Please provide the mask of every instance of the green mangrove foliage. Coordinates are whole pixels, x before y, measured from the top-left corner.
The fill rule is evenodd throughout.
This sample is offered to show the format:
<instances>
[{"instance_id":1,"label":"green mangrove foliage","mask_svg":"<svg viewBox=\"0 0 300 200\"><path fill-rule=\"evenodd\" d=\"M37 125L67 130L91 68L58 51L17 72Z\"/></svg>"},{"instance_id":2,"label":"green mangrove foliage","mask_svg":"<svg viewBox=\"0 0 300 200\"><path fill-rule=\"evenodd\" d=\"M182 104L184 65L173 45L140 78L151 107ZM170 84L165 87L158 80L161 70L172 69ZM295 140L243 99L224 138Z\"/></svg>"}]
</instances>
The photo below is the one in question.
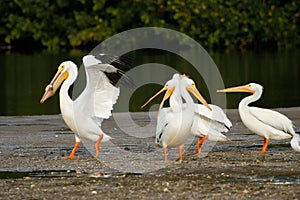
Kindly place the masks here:
<instances>
[{"instance_id":1,"label":"green mangrove foliage","mask_svg":"<svg viewBox=\"0 0 300 200\"><path fill-rule=\"evenodd\" d=\"M300 0L287 0L283 1L271 0L159 0L130 0L126 1L116 0L74 0L70 1L60 0L0 0L0 47L14 46L33 45L43 46L53 50L60 48L81 48L96 44L113 35L122 31L138 27L152 26L170 28L184 33L198 41L206 48L229 48L233 47L248 48L254 48L258 46L275 46L279 47L298 46L300 42L299 20L300 16Z\"/></svg>"}]
</instances>

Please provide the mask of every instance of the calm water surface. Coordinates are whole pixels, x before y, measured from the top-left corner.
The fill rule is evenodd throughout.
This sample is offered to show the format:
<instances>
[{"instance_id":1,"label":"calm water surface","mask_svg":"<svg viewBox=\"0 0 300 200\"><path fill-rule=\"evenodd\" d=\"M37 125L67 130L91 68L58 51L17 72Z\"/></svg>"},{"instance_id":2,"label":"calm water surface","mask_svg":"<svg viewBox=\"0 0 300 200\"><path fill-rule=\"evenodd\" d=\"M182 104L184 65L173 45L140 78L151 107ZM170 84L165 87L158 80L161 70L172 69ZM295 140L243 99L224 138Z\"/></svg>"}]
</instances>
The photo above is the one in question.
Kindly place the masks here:
<instances>
[{"instance_id":1,"label":"calm water surface","mask_svg":"<svg viewBox=\"0 0 300 200\"><path fill-rule=\"evenodd\" d=\"M218 67L226 87L240 85L252 82L257 82L264 86L263 98L254 105L268 107L285 107L300 106L300 92L299 88L300 82L300 49L292 49L284 51L255 51L237 52L233 51L227 52L208 52ZM71 60L80 65L82 56L88 52L74 51L70 52L60 53L38 52L40 53L27 54L11 52L4 52L0 53L0 65L1 69L0 82L1 93L0 104L0 115L29 115L52 114L60 113L58 103L58 94L41 105L39 101L44 91L45 86L49 83L55 73L60 63L66 60ZM188 69L191 67L188 62L173 54L166 52L158 52L153 50L129 52L128 56L132 58L133 66L149 63L159 63L170 66L183 73L190 74L192 78L196 80L198 88L201 90L206 99L210 100L205 84L201 84L202 80L201 77L195 77L195 72ZM125 98L130 98L129 105L123 105L131 111L141 111L139 107L153 94L161 87L156 84L152 85L146 85L135 89L132 95ZM236 108L239 102L246 94L235 94L227 94L227 108ZM163 73L154 75L163 80L170 79ZM141 77L154 76L146 72L139 75Z\"/></svg>"}]
</instances>

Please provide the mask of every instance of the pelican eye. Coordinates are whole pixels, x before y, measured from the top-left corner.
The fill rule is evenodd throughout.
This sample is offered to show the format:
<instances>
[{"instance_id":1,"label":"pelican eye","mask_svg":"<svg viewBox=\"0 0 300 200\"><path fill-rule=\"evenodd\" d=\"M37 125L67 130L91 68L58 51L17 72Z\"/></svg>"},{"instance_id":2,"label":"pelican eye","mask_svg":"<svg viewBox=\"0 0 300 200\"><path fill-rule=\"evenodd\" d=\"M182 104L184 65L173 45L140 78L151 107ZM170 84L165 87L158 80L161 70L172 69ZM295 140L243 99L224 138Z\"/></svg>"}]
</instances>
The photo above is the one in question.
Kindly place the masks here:
<instances>
[{"instance_id":1,"label":"pelican eye","mask_svg":"<svg viewBox=\"0 0 300 200\"><path fill-rule=\"evenodd\" d=\"M52 90L54 89L53 84L51 82L49 85L49 89Z\"/></svg>"},{"instance_id":2,"label":"pelican eye","mask_svg":"<svg viewBox=\"0 0 300 200\"><path fill-rule=\"evenodd\" d=\"M63 64L60 68L61 71L63 71L65 67Z\"/></svg>"}]
</instances>

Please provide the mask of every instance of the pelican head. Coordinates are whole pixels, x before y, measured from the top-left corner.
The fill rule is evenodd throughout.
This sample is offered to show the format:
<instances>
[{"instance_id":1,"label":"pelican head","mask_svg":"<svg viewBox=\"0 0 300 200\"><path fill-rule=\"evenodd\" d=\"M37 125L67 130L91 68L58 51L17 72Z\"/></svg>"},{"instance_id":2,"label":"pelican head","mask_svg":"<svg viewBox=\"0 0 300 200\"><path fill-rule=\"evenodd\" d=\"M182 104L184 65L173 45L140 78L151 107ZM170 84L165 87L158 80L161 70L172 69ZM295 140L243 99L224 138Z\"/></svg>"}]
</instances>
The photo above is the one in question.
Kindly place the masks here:
<instances>
[{"instance_id":1,"label":"pelican head","mask_svg":"<svg viewBox=\"0 0 300 200\"><path fill-rule=\"evenodd\" d=\"M50 84L46 86L44 95L40 101L40 103L44 103L48 98L52 97L63 82L69 77L69 73L70 69L75 67L76 69L76 65L71 61L65 61L59 65L58 70L54 77L50 83Z\"/></svg>"},{"instance_id":2,"label":"pelican head","mask_svg":"<svg viewBox=\"0 0 300 200\"><path fill-rule=\"evenodd\" d=\"M161 93L165 91L166 91L162 101L160 105L159 110L161 109L164 103L173 93L176 87L179 87L180 84L184 84L186 90L193 94L199 101L209 109L212 110L211 108L206 101L202 96L196 87L196 86L193 80L190 79L185 75L174 74L172 79L167 82L166 83L164 87L147 101L144 105L141 106L141 108L145 107L147 104Z\"/></svg>"},{"instance_id":3,"label":"pelican head","mask_svg":"<svg viewBox=\"0 0 300 200\"><path fill-rule=\"evenodd\" d=\"M262 93L263 88L260 84L254 83L250 83L242 86L232 87L220 90L217 90L217 92L245 92L249 93L254 94L258 92Z\"/></svg>"}]
</instances>

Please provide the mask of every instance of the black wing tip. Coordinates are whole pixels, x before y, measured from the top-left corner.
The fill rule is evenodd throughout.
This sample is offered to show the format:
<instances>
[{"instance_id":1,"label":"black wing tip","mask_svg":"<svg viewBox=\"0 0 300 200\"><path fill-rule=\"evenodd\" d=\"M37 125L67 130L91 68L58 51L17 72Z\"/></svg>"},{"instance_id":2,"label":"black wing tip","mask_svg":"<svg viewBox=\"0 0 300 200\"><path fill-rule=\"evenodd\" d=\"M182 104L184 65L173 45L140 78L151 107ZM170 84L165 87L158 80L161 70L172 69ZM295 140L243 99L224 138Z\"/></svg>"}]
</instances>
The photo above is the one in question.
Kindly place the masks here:
<instances>
[{"instance_id":1,"label":"black wing tip","mask_svg":"<svg viewBox=\"0 0 300 200\"><path fill-rule=\"evenodd\" d=\"M128 76L122 71L121 70L117 70L117 71L112 73L106 72L104 72L107 77L112 85L116 87L119 87L117 86L122 85L129 88L134 88L135 86L135 85L132 79Z\"/></svg>"},{"instance_id":2,"label":"black wing tip","mask_svg":"<svg viewBox=\"0 0 300 200\"><path fill-rule=\"evenodd\" d=\"M120 74L122 74L120 81L119 79L120 84L121 84L131 89L135 88L136 86L134 83L134 82L131 77L127 76L125 73L120 70L118 70Z\"/></svg>"},{"instance_id":3,"label":"black wing tip","mask_svg":"<svg viewBox=\"0 0 300 200\"><path fill-rule=\"evenodd\" d=\"M130 77L126 76L124 71L126 71L132 68L132 63L130 58L126 56L121 56L106 54L100 53L102 54L93 55L97 60L101 61L101 63L105 64L109 64L118 69L116 70L118 71L110 73L108 72L104 72L112 85L118 87L119 85L123 85L126 87L130 88L134 88L135 86L134 82L133 81Z\"/></svg>"},{"instance_id":4,"label":"black wing tip","mask_svg":"<svg viewBox=\"0 0 300 200\"><path fill-rule=\"evenodd\" d=\"M119 69L124 70L124 71L129 69L132 68L132 63L130 58L126 56L121 56L106 54L96 54L98 55L93 55L95 58L101 61L101 63L108 64L109 64Z\"/></svg>"},{"instance_id":5,"label":"black wing tip","mask_svg":"<svg viewBox=\"0 0 300 200\"><path fill-rule=\"evenodd\" d=\"M159 144L160 143L163 132L160 132L159 136L156 138L156 143Z\"/></svg>"},{"instance_id":6,"label":"black wing tip","mask_svg":"<svg viewBox=\"0 0 300 200\"><path fill-rule=\"evenodd\" d=\"M224 124L224 125L228 131L232 128L228 126Z\"/></svg>"}]
</instances>

